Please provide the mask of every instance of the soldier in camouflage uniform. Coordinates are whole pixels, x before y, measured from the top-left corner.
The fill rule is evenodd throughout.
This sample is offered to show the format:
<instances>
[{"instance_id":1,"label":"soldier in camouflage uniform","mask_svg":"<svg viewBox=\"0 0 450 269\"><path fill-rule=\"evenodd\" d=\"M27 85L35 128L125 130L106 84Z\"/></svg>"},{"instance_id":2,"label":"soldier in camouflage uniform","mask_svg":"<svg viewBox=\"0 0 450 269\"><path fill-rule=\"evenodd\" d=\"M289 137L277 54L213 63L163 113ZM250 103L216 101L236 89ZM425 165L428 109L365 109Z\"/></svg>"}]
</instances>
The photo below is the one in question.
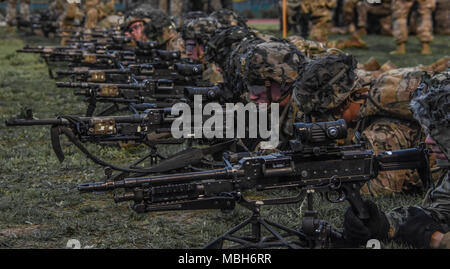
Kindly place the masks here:
<instances>
[{"instance_id":1,"label":"soldier in camouflage uniform","mask_svg":"<svg viewBox=\"0 0 450 269\"><path fill-rule=\"evenodd\" d=\"M426 84L422 93L411 102L411 108L416 119L422 124L428 135L426 141L431 147L437 159L441 161L442 175L439 184L428 192L423 204L419 206L397 207L386 213L379 210L377 206L371 201L364 201L371 217L363 222L356 216L351 208L346 211L344 222L344 237L350 244L365 244L370 238L385 239L392 239L409 244L417 248L450 248L450 174L448 162L450 158L450 121L449 117L450 99L450 75L448 71L437 75L431 83Z\"/></svg>"},{"instance_id":2,"label":"soldier in camouflage uniform","mask_svg":"<svg viewBox=\"0 0 450 269\"><path fill-rule=\"evenodd\" d=\"M271 103L278 103L280 108L280 118L279 143L276 148L283 150L288 148L289 141L293 136L293 123L298 120L296 117L296 112L297 108L291 98L291 93L292 85L301 73L300 68L306 63L306 59L296 47L284 40L275 40L264 42L254 42L240 58L241 73L243 74L241 86L242 88L240 91L245 93L248 101L255 103L266 103L269 107ZM258 151L261 144L258 144L254 150Z\"/></svg>"},{"instance_id":3,"label":"soldier in camouflage uniform","mask_svg":"<svg viewBox=\"0 0 450 269\"><path fill-rule=\"evenodd\" d=\"M348 139L345 143L358 143L362 140L367 142L370 147L377 153L384 151L415 147L425 139L420 126L413 118L408 106L410 101L410 95L419 85L426 76L426 72L418 68L395 69L384 73L375 78L369 75L358 77L362 72L356 68L356 63L339 59L346 56L338 56L332 55L316 59L307 64L304 69L300 71L302 75L294 86L294 97L299 107L300 111L310 117L314 121L329 121L344 118L349 126L349 134ZM422 191L422 185L418 175L407 170L383 172L376 178L370 181L362 189L363 193L370 193L374 195L408 191L409 192ZM328 81L333 77L339 75L339 69L348 70L342 74L343 78L337 78L339 88L328 85Z\"/></svg>"},{"instance_id":4,"label":"soldier in camouflage uniform","mask_svg":"<svg viewBox=\"0 0 450 269\"><path fill-rule=\"evenodd\" d=\"M311 39L314 41L327 42L328 38L328 31L329 25L332 19L332 11L336 6L336 0L302 0L300 4L301 9L303 14L306 14L310 19L312 23L312 26L310 30Z\"/></svg>"},{"instance_id":5,"label":"soldier in camouflage uniform","mask_svg":"<svg viewBox=\"0 0 450 269\"><path fill-rule=\"evenodd\" d=\"M78 2L73 0L74 1L67 1L65 5L64 12L61 16L59 20L60 26L61 24L60 28L62 31L61 45L67 45L67 41L70 37L70 33L69 33L75 26L79 25L82 20L84 15L81 11L79 7L79 3Z\"/></svg>"},{"instance_id":6,"label":"soldier in camouflage uniform","mask_svg":"<svg viewBox=\"0 0 450 269\"><path fill-rule=\"evenodd\" d=\"M150 5L144 4L138 7L131 12L130 13L126 20L125 33L133 37L134 40L153 40L157 41L164 46L164 49L172 51L180 51L182 56L185 57L185 50L184 41L181 36L177 31L173 21L171 20L169 16L159 9L153 9Z\"/></svg>"},{"instance_id":7,"label":"soldier in camouflage uniform","mask_svg":"<svg viewBox=\"0 0 450 269\"><path fill-rule=\"evenodd\" d=\"M182 35L186 45L186 55L196 61L200 61L204 66L203 79L211 82L216 84L224 81L222 74L218 66L214 62L210 62L205 59L205 47L208 41L213 34L216 30L221 28L221 24L213 17L209 16L210 17L203 17L194 19L187 22L185 24L182 31Z\"/></svg>"},{"instance_id":8,"label":"soldier in camouflage uniform","mask_svg":"<svg viewBox=\"0 0 450 269\"><path fill-rule=\"evenodd\" d=\"M102 2L100 4L98 9L99 15L99 21L97 25L97 27L107 29L109 29L113 27L120 27L124 22L124 16L118 15L120 14L115 14L115 0L111 0L106 3Z\"/></svg>"},{"instance_id":9,"label":"soldier in camouflage uniform","mask_svg":"<svg viewBox=\"0 0 450 269\"><path fill-rule=\"evenodd\" d=\"M434 32L438 34L450 34L450 1L446 0L436 0L436 7L434 17Z\"/></svg>"},{"instance_id":10,"label":"soldier in camouflage uniform","mask_svg":"<svg viewBox=\"0 0 450 269\"><path fill-rule=\"evenodd\" d=\"M18 0L8 0L7 7L7 21L8 25L13 26L17 24L17 17L16 19L17 13L16 8ZM20 15L21 19L25 21L29 21L30 19L30 8L31 0L21 0L19 1L20 11Z\"/></svg>"},{"instance_id":11,"label":"soldier in camouflage uniform","mask_svg":"<svg viewBox=\"0 0 450 269\"><path fill-rule=\"evenodd\" d=\"M99 0L86 0L85 3L84 10L86 15L85 18L84 28L87 29L92 29L96 27L99 20L99 14L98 10Z\"/></svg>"},{"instance_id":12,"label":"soldier in camouflage uniform","mask_svg":"<svg viewBox=\"0 0 450 269\"><path fill-rule=\"evenodd\" d=\"M396 50L392 51L391 54L402 54L406 53L405 43L407 42L408 38L408 25L407 27L408 14L415 1L418 3L418 12L421 18L417 29L418 37L422 43L422 48L421 53L425 55L431 54L431 51L429 43L433 40L433 36L432 13L436 5L436 0L392 0L393 33L397 45Z\"/></svg>"},{"instance_id":13,"label":"soldier in camouflage uniform","mask_svg":"<svg viewBox=\"0 0 450 269\"><path fill-rule=\"evenodd\" d=\"M363 35L367 33L368 23L368 14L372 15L372 20L376 18L379 22L381 27L381 34L388 35L392 35L392 21L391 0L387 0L381 1L381 4L371 4L366 1L354 0L344 0L343 7L343 20L345 25L349 25L349 31L352 32L357 30L358 34ZM354 25L356 20L356 26Z\"/></svg>"},{"instance_id":14,"label":"soldier in camouflage uniform","mask_svg":"<svg viewBox=\"0 0 450 269\"><path fill-rule=\"evenodd\" d=\"M17 13L16 8L18 0L8 0L7 7L7 21L8 25L13 26L17 24L17 18L16 20ZM25 21L29 21L30 19L30 8L31 0L21 0L19 1L20 11L20 17Z\"/></svg>"},{"instance_id":15,"label":"soldier in camouflage uniform","mask_svg":"<svg viewBox=\"0 0 450 269\"><path fill-rule=\"evenodd\" d=\"M365 34L367 30L368 16L369 14L373 15L372 20L376 17L380 24L381 28L381 34L386 35L392 35L392 17L391 4L391 0L383 0L381 4L377 5L371 4L365 1L359 1L356 8L358 13L357 24L357 29L359 34Z\"/></svg>"}]
</instances>

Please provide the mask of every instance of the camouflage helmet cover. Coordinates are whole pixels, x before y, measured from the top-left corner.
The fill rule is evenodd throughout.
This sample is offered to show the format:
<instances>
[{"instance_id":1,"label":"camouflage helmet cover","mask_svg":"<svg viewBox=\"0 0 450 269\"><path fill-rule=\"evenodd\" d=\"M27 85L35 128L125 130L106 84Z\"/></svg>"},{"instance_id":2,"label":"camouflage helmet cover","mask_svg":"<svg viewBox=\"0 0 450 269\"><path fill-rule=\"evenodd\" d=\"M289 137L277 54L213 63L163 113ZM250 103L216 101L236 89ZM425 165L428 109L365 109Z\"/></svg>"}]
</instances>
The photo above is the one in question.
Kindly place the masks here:
<instances>
[{"instance_id":1,"label":"camouflage helmet cover","mask_svg":"<svg viewBox=\"0 0 450 269\"><path fill-rule=\"evenodd\" d=\"M135 22L141 21L145 23L149 21L150 19L148 15L149 11L153 9L153 7L147 4L142 4L133 9L129 12L126 15L125 24L125 28L129 28L128 27Z\"/></svg>"},{"instance_id":2,"label":"camouflage helmet cover","mask_svg":"<svg viewBox=\"0 0 450 269\"><path fill-rule=\"evenodd\" d=\"M153 10L149 10L147 17L151 19L146 23L146 24L144 32L147 37L151 39L156 39L156 37L162 34L164 28L167 27L175 27L174 23L171 19L165 12L160 9L151 9Z\"/></svg>"},{"instance_id":3,"label":"camouflage helmet cover","mask_svg":"<svg viewBox=\"0 0 450 269\"><path fill-rule=\"evenodd\" d=\"M207 43L205 51L206 60L215 62L219 64L224 69L225 62L226 58L230 55L233 49L241 42L251 39L256 39L256 34L246 27L235 26L230 28L220 29L216 30Z\"/></svg>"},{"instance_id":4,"label":"camouflage helmet cover","mask_svg":"<svg viewBox=\"0 0 450 269\"><path fill-rule=\"evenodd\" d=\"M182 36L184 40L190 39L194 39L199 41L202 43L207 42L212 35L217 29L221 27L220 23L214 18L210 17L202 17L191 20L184 25L182 31Z\"/></svg>"},{"instance_id":5,"label":"camouflage helmet cover","mask_svg":"<svg viewBox=\"0 0 450 269\"><path fill-rule=\"evenodd\" d=\"M355 71L357 64L355 58L351 55L340 54L338 55L329 55L315 59L303 66L300 72L300 76L294 84L293 96L301 111L308 114L312 112L324 113L340 106L351 94L356 87L357 78Z\"/></svg>"},{"instance_id":6,"label":"camouflage helmet cover","mask_svg":"<svg viewBox=\"0 0 450 269\"><path fill-rule=\"evenodd\" d=\"M246 19L237 14L235 11L228 9L220 9L210 14L210 17L215 18L222 26L223 27L227 27L238 26L245 27L247 26L246 21Z\"/></svg>"},{"instance_id":7,"label":"camouflage helmet cover","mask_svg":"<svg viewBox=\"0 0 450 269\"><path fill-rule=\"evenodd\" d=\"M241 65L243 66L245 83L250 84L257 82L258 83L264 83L264 80L272 80L282 85L286 83L292 83L297 79L300 68L305 62L305 58L295 46L281 39L258 44L248 51L241 60Z\"/></svg>"},{"instance_id":8,"label":"camouflage helmet cover","mask_svg":"<svg viewBox=\"0 0 450 269\"><path fill-rule=\"evenodd\" d=\"M439 74L432 79L427 90L423 92L411 101L411 109L416 119L421 123L425 130L436 142L441 150L446 156L449 161L450 159L450 82L450 73L448 70L447 72Z\"/></svg>"}]
</instances>

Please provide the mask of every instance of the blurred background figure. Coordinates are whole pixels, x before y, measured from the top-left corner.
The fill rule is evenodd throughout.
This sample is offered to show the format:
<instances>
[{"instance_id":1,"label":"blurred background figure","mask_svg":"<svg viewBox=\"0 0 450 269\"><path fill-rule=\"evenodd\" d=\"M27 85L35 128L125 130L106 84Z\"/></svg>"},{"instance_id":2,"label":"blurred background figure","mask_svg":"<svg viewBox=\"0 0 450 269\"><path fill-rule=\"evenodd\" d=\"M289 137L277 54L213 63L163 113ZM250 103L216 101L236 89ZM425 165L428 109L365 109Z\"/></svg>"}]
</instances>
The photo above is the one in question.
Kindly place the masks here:
<instances>
[{"instance_id":1,"label":"blurred background figure","mask_svg":"<svg viewBox=\"0 0 450 269\"><path fill-rule=\"evenodd\" d=\"M336 6L336 0L301 0L300 2L301 12L307 16L308 16L311 21L311 26L310 33L312 41L327 42L328 40L328 31L329 25L332 20L333 10Z\"/></svg>"},{"instance_id":2,"label":"blurred background figure","mask_svg":"<svg viewBox=\"0 0 450 269\"><path fill-rule=\"evenodd\" d=\"M396 49L390 53L393 55L406 54L406 49L405 44L408 39L408 15L414 3L417 3L418 7L418 11L420 18L417 29L417 36L422 43L422 47L421 54L431 54L430 42L433 40L433 28L432 13L436 6L436 0L392 0L393 31L394 38L396 43ZM448 23L447 25L444 27L448 27Z\"/></svg>"},{"instance_id":3,"label":"blurred background figure","mask_svg":"<svg viewBox=\"0 0 450 269\"><path fill-rule=\"evenodd\" d=\"M7 22L9 26L13 26L17 25L17 3L19 3L19 7L20 17L22 20L29 21L30 19L30 8L31 0L8 0L7 3Z\"/></svg>"}]
</instances>

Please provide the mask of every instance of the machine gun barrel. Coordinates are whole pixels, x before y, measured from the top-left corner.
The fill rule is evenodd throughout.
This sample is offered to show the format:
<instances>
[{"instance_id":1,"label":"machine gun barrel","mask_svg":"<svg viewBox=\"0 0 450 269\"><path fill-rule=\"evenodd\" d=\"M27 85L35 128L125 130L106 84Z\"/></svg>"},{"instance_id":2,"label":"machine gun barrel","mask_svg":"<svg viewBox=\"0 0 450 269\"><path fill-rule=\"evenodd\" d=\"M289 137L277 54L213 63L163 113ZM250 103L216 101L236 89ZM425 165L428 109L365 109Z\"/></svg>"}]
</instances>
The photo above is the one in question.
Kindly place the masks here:
<instances>
[{"instance_id":1,"label":"machine gun barrel","mask_svg":"<svg viewBox=\"0 0 450 269\"><path fill-rule=\"evenodd\" d=\"M237 171L232 171L226 168L222 169L218 169L199 172L195 172L175 174L171 174L158 176L138 178L125 178L127 179L111 182L105 182L91 183L78 185L78 190L81 192L92 192L107 191L116 189L121 188L130 188L139 187L143 185L149 185L154 186L168 184L173 184L184 183L215 178L229 178L233 176Z\"/></svg>"},{"instance_id":2,"label":"machine gun barrel","mask_svg":"<svg viewBox=\"0 0 450 269\"><path fill-rule=\"evenodd\" d=\"M104 87L111 86L122 89L135 89L140 90L138 89L143 89L146 87L145 83L137 84L118 84L98 83L78 82L56 82L56 86L62 88L83 88L87 89L92 88L99 88Z\"/></svg>"},{"instance_id":3,"label":"machine gun barrel","mask_svg":"<svg viewBox=\"0 0 450 269\"><path fill-rule=\"evenodd\" d=\"M69 116L64 116L56 118L36 119L7 119L5 122L6 126L24 126L45 125L69 125L72 123L67 119L73 117ZM145 118L145 114L138 114L140 115L120 116L96 117L76 117L76 119L82 122L88 122L92 120L106 120L113 121L116 123L141 123Z\"/></svg>"}]
</instances>

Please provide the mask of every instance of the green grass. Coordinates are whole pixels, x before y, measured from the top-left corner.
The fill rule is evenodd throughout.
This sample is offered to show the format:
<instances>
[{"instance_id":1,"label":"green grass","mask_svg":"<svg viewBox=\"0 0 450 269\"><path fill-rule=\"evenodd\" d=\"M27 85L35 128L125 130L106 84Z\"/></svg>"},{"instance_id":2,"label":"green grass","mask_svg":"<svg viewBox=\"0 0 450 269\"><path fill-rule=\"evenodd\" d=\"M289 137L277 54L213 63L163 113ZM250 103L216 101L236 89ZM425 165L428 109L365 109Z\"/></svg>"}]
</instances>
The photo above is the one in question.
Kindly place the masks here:
<instances>
[{"instance_id":1,"label":"green grass","mask_svg":"<svg viewBox=\"0 0 450 269\"><path fill-rule=\"evenodd\" d=\"M250 212L239 206L232 212L227 214L214 210L152 213L139 215L133 212L127 203L115 204L112 199L112 194L80 194L75 187L81 183L101 181L104 175L102 168L88 160L76 149L67 143L62 143L66 158L63 163L59 163L51 148L48 127L7 127L3 124L5 119L15 116L22 107L32 107L37 117L53 117L59 114L84 114L86 105L65 89L57 88L53 80L49 79L45 63L36 55L19 54L14 51L26 44L56 44L57 40L48 40L34 36L30 37L15 33L7 33L0 27L0 210L0 248L64 248L69 239L78 239L82 246L90 246L96 248L200 248L250 215ZM305 205L268 206L263 207L262 214L272 220L291 227L299 227L304 206ZM347 204L332 204L317 196L314 201L320 217L328 221L335 227L340 228ZM129 162L142 152L142 147L132 150L113 148L103 148L89 146L104 158L120 164ZM417 204L423 196L392 195L375 199L382 209L386 210L399 205ZM354 51L360 57L366 57L364 53L379 53L380 57L389 50L390 46L382 47L379 37L367 37L380 51ZM389 242L382 245L387 248L399 248L404 246ZM293 190L276 193L282 195L295 195ZM421 60L415 57L405 57L412 63ZM446 43L438 37L436 42ZM262 194L251 192L253 196Z\"/></svg>"}]
</instances>

